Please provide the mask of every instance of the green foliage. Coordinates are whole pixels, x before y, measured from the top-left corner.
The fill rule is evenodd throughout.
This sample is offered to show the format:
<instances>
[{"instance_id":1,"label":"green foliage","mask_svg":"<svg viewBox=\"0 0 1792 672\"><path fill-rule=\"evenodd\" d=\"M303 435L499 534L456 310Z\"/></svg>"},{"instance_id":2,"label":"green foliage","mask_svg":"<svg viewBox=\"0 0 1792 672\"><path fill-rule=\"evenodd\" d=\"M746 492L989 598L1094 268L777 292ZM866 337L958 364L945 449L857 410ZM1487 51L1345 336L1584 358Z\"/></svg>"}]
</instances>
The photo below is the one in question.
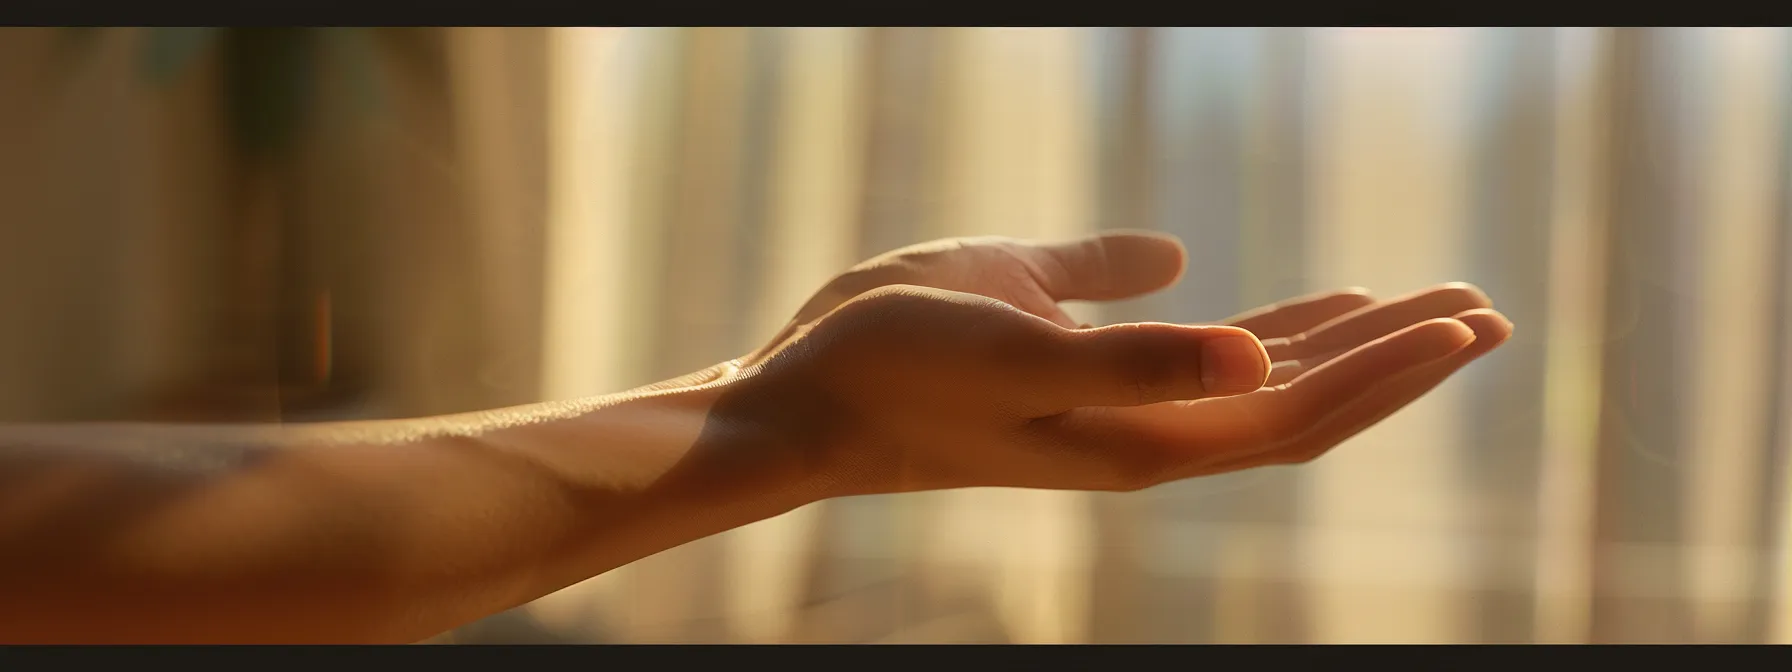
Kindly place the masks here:
<instances>
[{"instance_id":1,"label":"green foliage","mask_svg":"<svg viewBox=\"0 0 1792 672\"><path fill-rule=\"evenodd\" d=\"M213 27L148 28L140 60L142 70L154 83L167 84L176 79L207 47L211 46L226 29Z\"/></svg>"},{"instance_id":2,"label":"green foliage","mask_svg":"<svg viewBox=\"0 0 1792 672\"><path fill-rule=\"evenodd\" d=\"M350 84L365 104L378 100L379 88L374 79L380 49L376 42L394 42L397 48L415 50L414 29L369 28L229 27L181 27L177 28L147 28L137 62L148 83L165 87L187 75L207 52L215 52L220 66L223 111L233 144L243 158L253 161L279 160L304 136L327 58L336 60L355 81ZM101 28L67 28L64 45L78 52L91 49Z\"/></svg>"},{"instance_id":3,"label":"green foliage","mask_svg":"<svg viewBox=\"0 0 1792 672\"><path fill-rule=\"evenodd\" d=\"M296 139L311 105L311 94L317 87L319 34L317 29L275 27L230 29L221 36L218 46L228 57L221 62L228 118L235 135L235 146L252 158L276 157L282 155Z\"/></svg>"}]
</instances>

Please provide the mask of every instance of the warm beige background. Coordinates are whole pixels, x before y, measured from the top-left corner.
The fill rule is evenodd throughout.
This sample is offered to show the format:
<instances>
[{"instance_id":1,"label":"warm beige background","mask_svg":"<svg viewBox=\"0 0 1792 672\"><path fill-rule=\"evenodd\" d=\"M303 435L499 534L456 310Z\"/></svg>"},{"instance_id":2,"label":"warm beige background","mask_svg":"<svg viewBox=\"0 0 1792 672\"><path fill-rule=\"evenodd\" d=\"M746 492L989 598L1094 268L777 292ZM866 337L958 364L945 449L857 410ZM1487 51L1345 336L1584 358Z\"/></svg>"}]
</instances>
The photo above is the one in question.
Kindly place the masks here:
<instances>
[{"instance_id":1,"label":"warm beige background","mask_svg":"<svg viewBox=\"0 0 1792 672\"><path fill-rule=\"evenodd\" d=\"M1197 265L1176 291L1105 309L1076 307L1088 320L1210 319L1300 291L1354 283L1390 294L1456 278L1482 283L1519 323L1515 341L1434 394L1312 466L1197 481L1127 496L981 490L831 502L662 554L447 637L446 641L1350 641L1792 641L1786 589L1786 192L1788 44L1780 29L435 29L421 68L386 64L387 102L370 114L325 95L322 122L271 220L306 244L281 296L315 297L317 323L284 339L322 362L318 402L278 401L211 372L226 347L272 358L272 340L221 327L248 265L228 234L244 218L203 69L163 90L145 85L132 69L137 33L125 29L75 66L58 60L51 30L5 29L0 46L0 199L11 217L0 233L0 420L181 416L243 398L231 417L414 415L609 392L698 368L753 347L831 273L878 250L948 234L1063 236L1114 225L1173 230L1189 241Z\"/></svg>"}]
</instances>

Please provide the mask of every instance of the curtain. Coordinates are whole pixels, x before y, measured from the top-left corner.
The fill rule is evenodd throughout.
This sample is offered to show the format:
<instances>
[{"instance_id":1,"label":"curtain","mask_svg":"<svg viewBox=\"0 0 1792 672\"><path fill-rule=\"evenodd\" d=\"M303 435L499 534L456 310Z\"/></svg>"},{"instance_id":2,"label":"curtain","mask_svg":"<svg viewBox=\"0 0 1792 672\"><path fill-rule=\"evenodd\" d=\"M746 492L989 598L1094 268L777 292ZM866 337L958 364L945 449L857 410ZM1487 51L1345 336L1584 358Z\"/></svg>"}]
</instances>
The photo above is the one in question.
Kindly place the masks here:
<instances>
[{"instance_id":1,"label":"curtain","mask_svg":"<svg viewBox=\"0 0 1792 672\"><path fill-rule=\"evenodd\" d=\"M1142 300L1073 309L1088 320L1209 320L1304 291L1359 284L1389 295L1452 279L1479 283L1519 325L1514 341L1423 400L1312 465L1208 478L1126 495L980 490L831 501L665 553L549 597L526 609L541 629L580 641L1785 642L1787 169L1786 38L1775 29L1041 29L567 29L554 33L554 170L543 396L556 399L619 389L696 369L757 345L834 271L890 247L950 235L1072 236L1114 226L1174 231L1190 244L1191 266L1180 286Z\"/></svg>"},{"instance_id":2,"label":"curtain","mask_svg":"<svg viewBox=\"0 0 1792 672\"><path fill-rule=\"evenodd\" d=\"M1070 307L1086 322L1211 320L1304 291L1359 284L1386 296L1453 279L1479 283L1517 324L1515 339L1422 400L1315 463L1201 479L1124 495L990 489L834 500L665 552L432 641L456 642L1792 642L1788 473L1792 131L1786 31L1750 28L1076 28L419 29L411 50L328 71L317 133L291 172L278 207L243 198L216 111L216 62L159 90L142 85L134 64L142 32L125 28L74 62L49 29L6 29L1 55L0 151L0 196L13 218L0 229L0 420L349 418L411 416L607 393L689 372L756 348L829 276L876 252L945 235L1065 237L1118 227L1173 231L1190 244L1191 268L1178 287L1133 301ZM227 244L244 220L278 222L282 273L263 296L274 317L251 337L224 327L241 275L263 251ZM255 358L316 360L303 382L328 393L305 403L213 375L219 350L234 342ZM346 104L366 68L386 74L375 106Z\"/></svg>"}]
</instances>

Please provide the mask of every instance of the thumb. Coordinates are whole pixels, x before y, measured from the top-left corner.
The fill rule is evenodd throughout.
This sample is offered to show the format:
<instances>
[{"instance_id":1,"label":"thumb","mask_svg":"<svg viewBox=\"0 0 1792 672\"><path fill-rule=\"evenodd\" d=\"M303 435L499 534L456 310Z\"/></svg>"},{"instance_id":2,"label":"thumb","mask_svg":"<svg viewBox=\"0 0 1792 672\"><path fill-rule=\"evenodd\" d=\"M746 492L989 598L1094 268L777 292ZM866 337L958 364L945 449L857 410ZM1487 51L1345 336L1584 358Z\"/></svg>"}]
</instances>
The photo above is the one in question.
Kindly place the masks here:
<instances>
[{"instance_id":1,"label":"thumb","mask_svg":"<svg viewBox=\"0 0 1792 672\"><path fill-rule=\"evenodd\" d=\"M1042 290L1056 301L1082 300L1101 301L1124 299L1158 290L1175 283L1184 269L1186 254L1178 239L1168 234L1144 231L1113 231L1104 234L1067 241L1025 244L1018 249L1033 270Z\"/></svg>"},{"instance_id":2,"label":"thumb","mask_svg":"<svg viewBox=\"0 0 1792 672\"><path fill-rule=\"evenodd\" d=\"M1087 406L1128 406L1241 394L1260 389L1269 375L1271 363L1260 341L1247 330L1224 326L1195 326L1159 323L1130 323L1078 331L1063 330L1048 356L1049 383L1037 388L1052 413Z\"/></svg>"}]
</instances>

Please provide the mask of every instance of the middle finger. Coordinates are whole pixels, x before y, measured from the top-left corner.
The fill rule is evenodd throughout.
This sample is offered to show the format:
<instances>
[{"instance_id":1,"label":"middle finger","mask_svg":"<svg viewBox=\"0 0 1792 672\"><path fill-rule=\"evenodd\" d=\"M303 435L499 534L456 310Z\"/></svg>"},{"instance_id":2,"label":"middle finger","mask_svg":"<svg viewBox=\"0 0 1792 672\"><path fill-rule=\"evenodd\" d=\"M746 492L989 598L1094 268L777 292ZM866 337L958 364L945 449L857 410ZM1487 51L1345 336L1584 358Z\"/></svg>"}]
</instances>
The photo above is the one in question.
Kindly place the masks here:
<instances>
[{"instance_id":1,"label":"middle finger","mask_svg":"<svg viewBox=\"0 0 1792 672\"><path fill-rule=\"evenodd\" d=\"M1448 283L1364 307L1338 317L1294 337L1266 340L1264 346L1273 362L1310 359L1353 349L1426 320L1443 318L1473 310L1491 308L1492 301L1477 288L1467 283Z\"/></svg>"}]
</instances>

